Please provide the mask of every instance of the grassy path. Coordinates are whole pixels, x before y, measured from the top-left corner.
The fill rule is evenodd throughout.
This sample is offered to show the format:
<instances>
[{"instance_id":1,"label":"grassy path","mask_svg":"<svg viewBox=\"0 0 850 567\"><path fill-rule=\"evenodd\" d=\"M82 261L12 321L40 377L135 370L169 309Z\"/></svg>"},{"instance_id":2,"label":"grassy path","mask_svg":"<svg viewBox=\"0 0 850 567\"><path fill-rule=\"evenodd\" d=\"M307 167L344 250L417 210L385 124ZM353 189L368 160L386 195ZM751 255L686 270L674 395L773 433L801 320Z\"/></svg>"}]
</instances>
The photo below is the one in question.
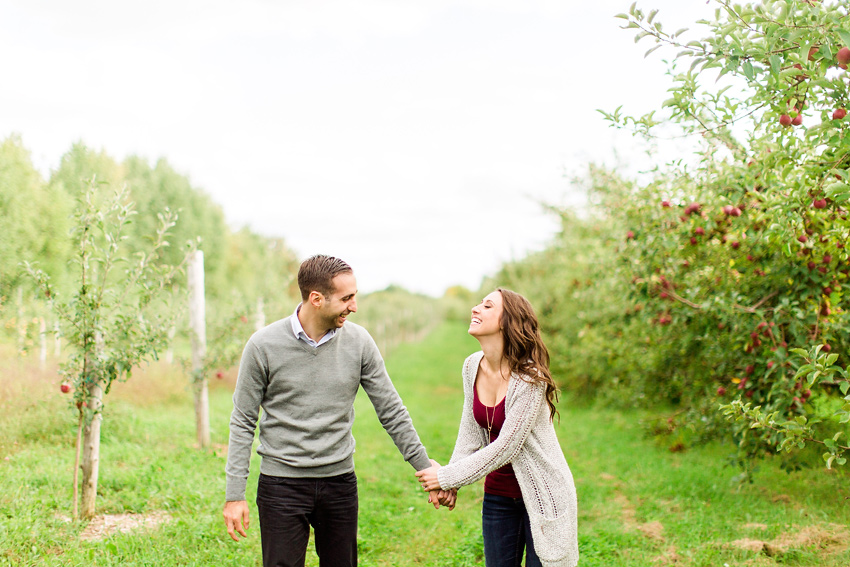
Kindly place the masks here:
<instances>
[{"instance_id":1,"label":"grassy path","mask_svg":"<svg viewBox=\"0 0 850 567\"><path fill-rule=\"evenodd\" d=\"M184 380L180 375L150 372L117 389L108 407L104 429L98 510L108 514L166 512L172 519L153 531L113 535L98 541L80 541L85 525L69 521L74 426L73 417L52 389L29 388L26 400L2 400L0 474L0 566L171 566L260 566L259 533L254 505L249 537L237 545L226 536L221 519L224 455L232 385L216 384L211 393L211 420L216 451L201 452L193 448L194 428L190 396L184 389L165 382ZM644 567L655 565L699 566L780 565L836 567L849 565L850 488L844 473L815 469L789 475L764 462L755 485L734 484L735 469L724 466L729 448L714 446L674 454L643 436L638 414L575 406L562 399L558 432L579 492L581 566ZM392 443L382 429L367 398L361 394L356 403L356 466L360 484L360 564L364 566L481 566L480 513L481 483L462 489L455 511L433 510ZM461 325L445 324L419 344L399 346L386 364L432 457L444 463L451 453L461 408L460 369L463 359L478 347ZM248 498L253 501L258 462L254 460ZM311 551L307 565L319 564Z\"/></svg>"}]
</instances>

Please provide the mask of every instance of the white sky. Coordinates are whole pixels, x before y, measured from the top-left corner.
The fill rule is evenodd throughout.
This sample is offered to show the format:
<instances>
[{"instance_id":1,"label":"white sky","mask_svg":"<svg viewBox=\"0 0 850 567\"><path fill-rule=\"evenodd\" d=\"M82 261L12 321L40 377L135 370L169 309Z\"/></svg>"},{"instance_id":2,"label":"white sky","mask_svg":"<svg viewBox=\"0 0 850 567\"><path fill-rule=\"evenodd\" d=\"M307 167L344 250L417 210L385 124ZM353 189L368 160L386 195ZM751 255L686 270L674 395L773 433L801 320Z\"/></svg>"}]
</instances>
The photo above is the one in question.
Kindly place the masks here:
<instances>
[{"instance_id":1,"label":"white sky","mask_svg":"<svg viewBox=\"0 0 850 567\"><path fill-rule=\"evenodd\" d=\"M19 132L45 177L76 140L119 160L134 153L154 161L162 156L220 203L232 227L247 225L260 234L284 237L302 258L318 252L338 255L353 265L362 293L395 283L437 296L454 283L475 289L503 263L543 247L558 226L538 203L578 203L566 176L583 171L588 160L615 164L615 152L636 168L644 164L631 136L610 129L595 108L612 110L621 104L635 115L660 106L670 85L660 59L676 52L660 50L644 60L650 42L633 43L634 33L612 16L627 11L630 1L478 0L296 0L166 0L127 1L0 0L0 138ZM689 26L715 9L703 0L649 0L638 5L662 8L658 17L670 31Z\"/></svg>"}]
</instances>

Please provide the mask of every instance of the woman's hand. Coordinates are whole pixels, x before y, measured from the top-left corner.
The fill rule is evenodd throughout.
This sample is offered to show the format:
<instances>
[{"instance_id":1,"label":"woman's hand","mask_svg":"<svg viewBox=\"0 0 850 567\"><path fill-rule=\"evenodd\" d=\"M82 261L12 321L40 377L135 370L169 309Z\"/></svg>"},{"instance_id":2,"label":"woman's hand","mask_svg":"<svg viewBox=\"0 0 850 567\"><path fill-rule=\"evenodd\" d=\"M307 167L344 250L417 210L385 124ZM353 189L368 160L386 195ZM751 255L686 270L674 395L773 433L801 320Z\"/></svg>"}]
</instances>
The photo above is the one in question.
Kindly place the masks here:
<instances>
[{"instance_id":1,"label":"woman's hand","mask_svg":"<svg viewBox=\"0 0 850 567\"><path fill-rule=\"evenodd\" d=\"M428 491L439 490L441 489L437 476L437 472L441 466L441 465L432 459L431 462L432 466L429 468L421 470L415 473L415 475L418 479L424 490Z\"/></svg>"}]
</instances>

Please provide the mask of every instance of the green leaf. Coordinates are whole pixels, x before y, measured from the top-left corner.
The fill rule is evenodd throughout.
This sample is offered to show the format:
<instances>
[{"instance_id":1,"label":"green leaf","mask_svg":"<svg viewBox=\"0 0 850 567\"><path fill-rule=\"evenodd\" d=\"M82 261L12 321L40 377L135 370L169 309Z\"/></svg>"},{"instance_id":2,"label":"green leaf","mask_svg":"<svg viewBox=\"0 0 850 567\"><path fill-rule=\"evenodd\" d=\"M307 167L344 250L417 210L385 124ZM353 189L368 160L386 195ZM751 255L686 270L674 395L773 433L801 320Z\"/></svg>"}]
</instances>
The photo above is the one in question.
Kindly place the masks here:
<instances>
[{"instance_id":1,"label":"green leaf","mask_svg":"<svg viewBox=\"0 0 850 567\"><path fill-rule=\"evenodd\" d=\"M801 376L807 374L812 371L814 370L814 366L810 364L806 364L808 365L801 366L797 371L794 377L795 380L799 378Z\"/></svg>"},{"instance_id":2,"label":"green leaf","mask_svg":"<svg viewBox=\"0 0 850 567\"><path fill-rule=\"evenodd\" d=\"M754 72L753 67L750 61L745 60L742 67L744 75L751 81L754 79Z\"/></svg>"},{"instance_id":3,"label":"green leaf","mask_svg":"<svg viewBox=\"0 0 850 567\"><path fill-rule=\"evenodd\" d=\"M781 69L781 59L779 55L774 54L769 57L769 59L771 70L774 74L779 74Z\"/></svg>"},{"instance_id":4,"label":"green leaf","mask_svg":"<svg viewBox=\"0 0 850 567\"><path fill-rule=\"evenodd\" d=\"M651 48L645 53L644 57L646 57L656 50L663 46L663 44L659 44Z\"/></svg>"},{"instance_id":5,"label":"green leaf","mask_svg":"<svg viewBox=\"0 0 850 567\"><path fill-rule=\"evenodd\" d=\"M807 377L807 381L809 385L810 386L815 385L814 384L817 379L821 374L821 370L817 370L813 372Z\"/></svg>"},{"instance_id":6,"label":"green leaf","mask_svg":"<svg viewBox=\"0 0 850 567\"><path fill-rule=\"evenodd\" d=\"M841 383L839 387L842 394L842 395L846 395L848 390L850 390L850 382L845 381Z\"/></svg>"},{"instance_id":7,"label":"green leaf","mask_svg":"<svg viewBox=\"0 0 850 567\"><path fill-rule=\"evenodd\" d=\"M788 351L799 355L803 357L807 357L808 356L808 352L801 348L793 348Z\"/></svg>"},{"instance_id":8,"label":"green leaf","mask_svg":"<svg viewBox=\"0 0 850 567\"><path fill-rule=\"evenodd\" d=\"M652 9L650 13L646 21L647 21L648 24L651 24L658 12L658 9Z\"/></svg>"},{"instance_id":9,"label":"green leaf","mask_svg":"<svg viewBox=\"0 0 850 567\"><path fill-rule=\"evenodd\" d=\"M839 30L836 30L839 36L841 37L842 41L845 46L850 46L850 31L842 29L837 29Z\"/></svg>"},{"instance_id":10,"label":"green leaf","mask_svg":"<svg viewBox=\"0 0 850 567\"><path fill-rule=\"evenodd\" d=\"M836 360L838 359L839 355L836 353L832 353L827 356L826 361L826 365L829 366L833 365Z\"/></svg>"}]
</instances>

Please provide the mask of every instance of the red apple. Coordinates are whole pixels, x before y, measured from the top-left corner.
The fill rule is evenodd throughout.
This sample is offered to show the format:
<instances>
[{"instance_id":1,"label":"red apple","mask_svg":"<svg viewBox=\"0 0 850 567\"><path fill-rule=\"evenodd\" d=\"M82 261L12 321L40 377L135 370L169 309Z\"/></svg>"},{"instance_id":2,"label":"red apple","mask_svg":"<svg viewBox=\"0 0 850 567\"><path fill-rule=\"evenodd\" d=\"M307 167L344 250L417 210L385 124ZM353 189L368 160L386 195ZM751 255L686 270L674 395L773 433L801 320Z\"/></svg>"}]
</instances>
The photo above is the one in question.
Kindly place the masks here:
<instances>
[{"instance_id":1,"label":"red apple","mask_svg":"<svg viewBox=\"0 0 850 567\"><path fill-rule=\"evenodd\" d=\"M832 258L831 255L827 254L825 256L824 254L822 261L824 264L828 264L831 263Z\"/></svg>"},{"instance_id":2,"label":"red apple","mask_svg":"<svg viewBox=\"0 0 850 567\"><path fill-rule=\"evenodd\" d=\"M218 379L223 379L224 375L222 371L218 371L217 373L216 371L215 377Z\"/></svg>"},{"instance_id":3,"label":"red apple","mask_svg":"<svg viewBox=\"0 0 850 567\"><path fill-rule=\"evenodd\" d=\"M743 213L739 207L733 207L731 212L731 216L738 217Z\"/></svg>"},{"instance_id":4,"label":"red apple","mask_svg":"<svg viewBox=\"0 0 850 567\"><path fill-rule=\"evenodd\" d=\"M802 234L798 236L797 240L802 243L808 242L807 241L808 239L806 235Z\"/></svg>"},{"instance_id":5,"label":"red apple","mask_svg":"<svg viewBox=\"0 0 850 567\"><path fill-rule=\"evenodd\" d=\"M840 108L836 109L835 109L832 115L832 119L835 120L841 120L845 118L847 113L845 108Z\"/></svg>"},{"instance_id":6,"label":"red apple","mask_svg":"<svg viewBox=\"0 0 850 567\"><path fill-rule=\"evenodd\" d=\"M71 386L68 382L64 382L60 385L60 389L62 393L67 393L71 391Z\"/></svg>"},{"instance_id":7,"label":"red apple","mask_svg":"<svg viewBox=\"0 0 850 567\"><path fill-rule=\"evenodd\" d=\"M828 344L824 344L822 348L822 351L826 352L830 352L831 350L831 346Z\"/></svg>"},{"instance_id":8,"label":"red apple","mask_svg":"<svg viewBox=\"0 0 850 567\"><path fill-rule=\"evenodd\" d=\"M703 227L697 227L695 230L695 234L700 235L704 235L705 233L705 231Z\"/></svg>"},{"instance_id":9,"label":"red apple","mask_svg":"<svg viewBox=\"0 0 850 567\"><path fill-rule=\"evenodd\" d=\"M779 124L785 127L791 126L792 122L792 120L790 116L786 114L782 114L779 119Z\"/></svg>"},{"instance_id":10,"label":"red apple","mask_svg":"<svg viewBox=\"0 0 850 567\"><path fill-rule=\"evenodd\" d=\"M819 209L823 209L827 207L827 200L825 199L815 199L813 202L813 207Z\"/></svg>"},{"instance_id":11,"label":"red apple","mask_svg":"<svg viewBox=\"0 0 850 567\"><path fill-rule=\"evenodd\" d=\"M794 126L798 126L802 124L802 114L798 114L792 119L791 124Z\"/></svg>"},{"instance_id":12,"label":"red apple","mask_svg":"<svg viewBox=\"0 0 850 567\"><path fill-rule=\"evenodd\" d=\"M627 240L629 240L634 239L635 235L633 231L629 230L631 231L628 231L626 236Z\"/></svg>"},{"instance_id":13,"label":"red apple","mask_svg":"<svg viewBox=\"0 0 850 567\"><path fill-rule=\"evenodd\" d=\"M819 46L814 46L809 49L808 55L807 57L809 61L813 61L815 58L815 56L819 50Z\"/></svg>"},{"instance_id":14,"label":"red apple","mask_svg":"<svg viewBox=\"0 0 850 567\"><path fill-rule=\"evenodd\" d=\"M737 250L739 248L740 244L740 242L738 241L734 241L730 244L732 248Z\"/></svg>"},{"instance_id":15,"label":"red apple","mask_svg":"<svg viewBox=\"0 0 850 567\"><path fill-rule=\"evenodd\" d=\"M726 390L723 386L719 386L717 390L717 395L719 396L723 396L726 394Z\"/></svg>"},{"instance_id":16,"label":"red apple","mask_svg":"<svg viewBox=\"0 0 850 567\"><path fill-rule=\"evenodd\" d=\"M850 61L850 48L845 46L840 49L837 54L836 58L839 64L847 65Z\"/></svg>"},{"instance_id":17,"label":"red apple","mask_svg":"<svg viewBox=\"0 0 850 567\"><path fill-rule=\"evenodd\" d=\"M671 205L669 201L668 200L664 200L661 204L663 208L669 208Z\"/></svg>"}]
</instances>

